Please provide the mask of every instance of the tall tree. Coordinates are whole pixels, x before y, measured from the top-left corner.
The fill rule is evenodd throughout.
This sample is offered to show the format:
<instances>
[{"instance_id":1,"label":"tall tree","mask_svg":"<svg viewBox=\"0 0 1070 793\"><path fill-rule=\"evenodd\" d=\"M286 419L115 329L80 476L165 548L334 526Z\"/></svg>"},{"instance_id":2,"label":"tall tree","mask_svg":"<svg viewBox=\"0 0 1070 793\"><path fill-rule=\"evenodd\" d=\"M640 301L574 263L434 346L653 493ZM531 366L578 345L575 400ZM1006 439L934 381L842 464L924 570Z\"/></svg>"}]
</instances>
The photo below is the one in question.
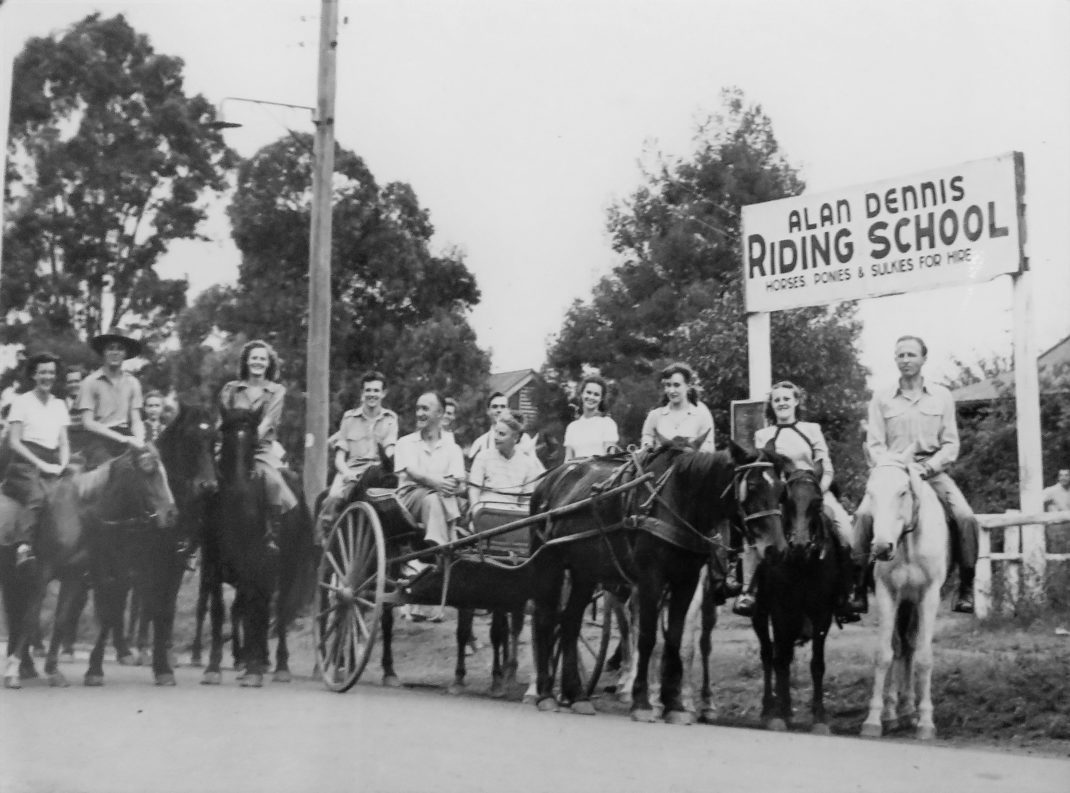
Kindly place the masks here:
<instances>
[{"instance_id":1,"label":"tall tree","mask_svg":"<svg viewBox=\"0 0 1070 793\"><path fill-rule=\"evenodd\" d=\"M388 403L402 413L404 427L411 422L411 408L419 390L433 388L460 399L463 417L475 414L489 369L489 357L478 346L467 315L480 298L478 285L457 250L434 255L429 247L434 228L411 186L399 182L380 186L359 156L340 147L336 150L333 199L331 345L332 421L359 400L359 376L368 369L379 369L388 377ZM242 255L237 286L203 293L178 323L184 349L174 355L176 380L181 393L210 392L233 373L212 370L233 357L230 352L190 349L214 334L226 349L248 338L266 338L276 347L283 361L282 372L294 395L289 423L301 426L296 407L304 388L312 154L312 137L293 133L261 149L239 166L236 192L228 210L234 239Z\"/></svg>"},{"instance_id":2,"label":"tall tree","mask_svg":"<svg viewBox=\"0 0 1070 793\"><path fill-rule=\"evenodd\" d=\"M659 155L632 196L609 210L608 229L621 262L596 285L590 301L574 303L549 351L547 376L560 381L576 379L585 367L593 367L614 381L614 414L626 440L637 440L644 416L657 400L656 372L670 360L684 359L696 367L704 394L722 438L727 436L730 400L747 398L747 343L741 281L741 206L800 194L805 184L781 152L770 120L758 105L748 104L738 88L722 92L722 109L697 128L694 153L686 160ZM844 479L857 490L862 467L857 421L864 415L866 372L855 351L860 328L852 304L778 312L772 320L773 377L794 380L807 391L809 415L825 425Z\"/></svg>"},{"instance_id":3,"label":"tall tree","mask_svg":"<svg viewBox=\"0 0 1070 793\"><path fill-rule=\"evenodd\" d=\"M182 59L156 53L147 37L136 32L121 15L106 20L94 13L59 35L31 39L14 62L9 146L9 175L5 198L11 221L5 235L1 308L43 317L56 329L73 329L89 337L116 323L155 328L163 327L185 306L186 280L161 278L154 268L172 240L198 238L197 228L205 215L204 192L224 189L226 172L235 161L219 134L207 126L215 117L213 108L202 95L188 96L183 88Z\"/></svg>"}]
</instances>

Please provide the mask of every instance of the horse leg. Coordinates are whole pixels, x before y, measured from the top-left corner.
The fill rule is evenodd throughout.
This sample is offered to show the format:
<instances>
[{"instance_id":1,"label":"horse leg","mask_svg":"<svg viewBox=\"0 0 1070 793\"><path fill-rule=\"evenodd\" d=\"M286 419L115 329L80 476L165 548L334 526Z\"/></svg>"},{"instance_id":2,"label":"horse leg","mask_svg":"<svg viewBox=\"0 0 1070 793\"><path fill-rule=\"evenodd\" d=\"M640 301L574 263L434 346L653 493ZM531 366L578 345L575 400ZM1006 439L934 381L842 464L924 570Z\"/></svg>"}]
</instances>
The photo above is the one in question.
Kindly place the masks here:
<instances>
[{"instance_id":1,"label":"horse leg","mask_svg":"<svg viewBox=\"0 0 1070 793\"><path fill-rule=\"evenodd\" d=\"M223 624L225 617L225 605L223 601L223 586L217 575L213 574L209 576L207 572L207 563L202 572L202 588L205 592L206 604L209 612L210 630L210 646L208 664L202 676L201 685L218 685L222 682L221 669L223 650Z\"/></svg>"},{"instance_id":2,"label":"horse leg","mask_svg":"<svg viewBox=\"0 0 1070 793\"><path fill-rule=\"evenodd\" d=\"M752 624L760 646L760 657L763 673L763 692L761 718L762 723L769 729L776 712L776 700L773 688L773 643L770 631L770 619L768 611L764 609L759 609L752 618Z\"/></svg>"},{"instance_id":3,"label":"horse leg","mask_svg":"<svg viewBox=\"0 0 1070 793\"><path fill-rule=\"evenodd\" d=\"M936 737L932 697L933 641L939 604L939 585L934 583L926 593L918 609L917 632L915 639L915 662L917 678L918 700L918 721L916 729L916 739L930 740Z\"/></svg>"},{"instance_id":4,"label":"horse leg","mask_svg":"<svg viewBox=\"0 0 1070 793\"><path fill-rule=\"evenodd\" d=\"M79 584L77 579L65 576L61 580L53 622L53 628L45 665L45 673L51 687L68 687L69 683L58 667L58 657L71 620L71 612L76 604Z\"/></svg>"},{"instance_id":5,"label":"horse leg","mask_svg":"<svg viewBox=\"0 0 1070 793\"><path fill-rule=\"evenodd\" d=\"M811 732L815 734L828 735L829 731L824 703L824 678L826 669L825 656L825 647L827 636L831 623L831 611L820 615L816 614L810 615L814 630L811 642L812 656L810 665L812 684L812 700L811 704L812 722Z\"/></svg>"},{"instance_id":6,"label":"horse leg","mask_svg":"<svg viewBox=\"0 0 1070 793\"><path fill-rule=\"evenodd\" d=\"M581 578L574 569L571 576L568 599L560 617L561 700L575 713L582 715L594 715L595 711L588 698L579 673L578 643L584 613L593 595L595 588L595 581Z\"/></svg>"},{"instance_id":7,"label":"horse leg","mask_svg":"<svg viewBox=\"0 0 1070 793\"><path fill-rule=\"evenodd\" d=\"M703 625L703 604L708 592L706 565L700 570L698 582L684 617L681 642L681 656L682 674L681 697L684 710L693 714L696 710L696 683L697 675L694 667L697 654L701 662L702 658L699 646L702 639Z\"/></svg>"},{"instance_id":8,"label":"horse leg","mask_svg":"<svg viewBox=\"0 0 1070 793\"><path fill-rule=\"evenodd\" d=\"M263 676L269 664L268 640L270 617L270 587L260 587L242 598L243 655L245 662L245 670L239 684L244 687L261 687L263 683Z\"/></svg>"},{"instance_id":9,"label":"horse leg","mask_svg":"<svg viewBox=\"0 0 1070 793\"><path fill-rule=\"evenodd\" d=\"M153 630L153 643L152 660L155 683L159 686L174 686L176 681L170 655L177 596L184 571L184 566L172 542L166 540L158 550L157 563L153 569L164 573L162 580L145 579L143 590L143 603L146 611L143 623L146 629L151 620Z\"/></svg>"},{"instance_id":10,"label":"horse leg","mask_svg":"<svg viewBox=\"0 0 1070 793\"><path fill-rule=\"evenodd\" d=\"M472 625L475 611L471 609L458 609L457 612L455 676L453 681L448 688L449 693L455 695L462 693L465 689L466 665L465 659L467 646L472 634Z\"/></svg>"},{"instance_id":11,"label":"horse leg","mask_svg":"<svg viewBox=\"0 0 1070 793\"><path fill-rule=\"evenodd\" d=\"M288 667L289 655L287 635L292 616L290 612L292 593L293 588L296 582L296 565L283 564L279 576L275 615L275 631L276 639L275 668L272 678L273 682L288 683L292 681L292 675Z\"/></svg>"},{"instance_id":12,"label":"horse leg","mask_svg":"<svg viewBox=\"0 0 1070 793\"><path fill-rule=\"evenodd\" d=\"M661 586L660 575L656 579L649 570L640 578L638 590L633 596L637 599L638 607L637 649L635 678L632 689L631 719L635 721L650 722L656 721L656 715L649 698L649 682L648 678L650 658L656 643L656 636Z\"/></svg>"},{"instance_id":13,"label":"horse leg","mask_svg":"<svg viewBox=\"0 0 1070 793\"><path fill-rule=\"evenodd\" d=\"M31 666L33 662L28 653L28 642L31 620L36 621L40 610L34 611L33 604L36 599L30 577L15 567L14 560L15 545L11 545L0 549L2 569L3 595L9 630L6 662L4 672L4 687L14 689L21 688L21 668L27 657Z\"/></svg>"},{"instance_id":14,"label":"horse leg","mask_svg":"<svg viewBox=\"0 0 1070 793\"><path fill-rule=\"evenodd\" d=\"M70 582L71 590L71 601L67 619L62 626L63 632L61 638L62 642L61 651L66 660L73 660L74 648L78 635L80 619L87 605L90 588L88 579L85 574L81 574Z\"/></svg>"},{"instance_id":15,"label":"horse leg","mask_svg":"<svg viewBox=\"0 0 1070 793\"><path fill-rule=\"evenodd\" d=\"M122 606L120 598L123 594L120 582L108 575L99 576L94 584L94 605L98 626L98 636L89 657L89 664L84 676L84 685L94 687L104 685L103 658L109 633L113 631L121 632Z\"/></svg>"},{"instance_id":16,"label":"horse leg","mask_svg":"<svg viewBox=\"0 0 1070 793\"><path fill-rule=\"evenodd\" d=\"M886 679L893 660L893 634L895 627L895 605L892 594L883 579L879 575L876 583L875 600L879 617L879 624L874 667L874 682L867 717L862 726L861 734L866 737L880 737L883 732L882 717Z\"/></svg>"},{"instance_id":17,"label":"horse leg","mask_svg":"<svg viewBox=\"0 0 1070 793\"><path fill-rule=\"evenodd\" d=\"M534 609L532 618L531 639L536 671L536 684L535 699L537 707L544 711L556 710L557 704L553 694L554 676L551 668L554 649L554 631L557 620L558 602L563 581L563 567L558 567L543 575L535 574L536 583L533 598ZM549 552L543 549L544 554Z\"/></svg>"},{"instance_id":18,"label":"horse leg","mask_svg":"<svg viewBox=\"0 0 1070 793\"><path fill-rule=\"evenodd\" d=\"M394 622L393 606L388 605L383 608L381 620L382 648L382 657L381 661L383 672L382 685L386 687L398 688L403 685L395 672L393 659L392 644L392 637ZM459 652L463 655L463 647Z\"/></svg>"},{"instance_id":19,"label":"horse leg","mask_svg":"<svg viewBox=\"0 0 1070 793\"><path fill-rule=\"evenodd\" d=\"M508 631L507 636L508 641L504 658L503 676L505 685L515 684L518 680L519 672L520 639L523 629L525 618L525 612L524 607L506 614Z\"/></svg>"},{"instance_id":20,"label":"horse leg","mask_svg":"<svg viewBox=\"0 0 1070 793\"><path fill-rule=\"evenodd\" d=\"M686 706L682 694L683 666L681 652L684 635L685 620L695 597L696 572L685 574L672 583L668 606L668 622L664 632L661 668L661 688L660 697L663 707L663 717L667 723L689 725L694 723L694 712ZM696 608L694 623L691 639L699 622Z\"/></svg>"},{"instance_id":21,"label":"horse leg","mask_svg":"<svg viewBox=\"0 0 1070 793\"><path fill-rule=\"evenodd\" d=\"M490 638L492 650L492 682L490 690L491 697L500 698L505 696L504 674L504 664L509 652L510 628L508 623L509 619L506 612L494 610L491 615Z\"/></svg>"},{"instance_id":22,"label":"horse leg","mask_svg":"<svg viewBox=\"0 0 1070 793\"><path fill-rule=\"evenodd\" d=\"M792 721L791 681L791 666L794 659L795 640L801 633L805 616L798 608L784 608L784 604L777 604L771 615L773 630L773 668L775 676L775 705L774 716L767 725L769 729L776 731L786 730Z\"/></svg>"},{"instance_id":23,"label":"horse leg","mask_svg":"<svg viewBox=\"0 0 1070 793\"><path fill-rule=\"evenodd\" d=\"M239 672L239 678L247 670L247 644L249 639L245 617L247 607L245 589L241 587L236 587L230 610L232 667Z\"/></svg>"},{"instance_id":24,"label":"horse leg","mask_svg":"<svg viewBox=\"0 0 1070 793\"><path fill-rule=\"evenodd\" d=\"M210 594L209 576L206 570L207 561L202 557L202 567L199 578L198 595L195 612L195 628L191 648L191 654L190 665L196 667L202 666L202 644L201 639L204 622L208 609Z\"/></svg>"},{"instance_id":25,"label":"horse leg","mask_svg":"<svg viewBox=\"0 0 1070 793\"><path fill-rule=\"evenodd\" d=\"M633 691L637 675L639 607L637 594L632 592L627 601L621 608L622 617L620 621L623 627L621 632L622 662L617 684L617 698L619 702L630 705L633 701Z\"/></svg>"}]
</instances>

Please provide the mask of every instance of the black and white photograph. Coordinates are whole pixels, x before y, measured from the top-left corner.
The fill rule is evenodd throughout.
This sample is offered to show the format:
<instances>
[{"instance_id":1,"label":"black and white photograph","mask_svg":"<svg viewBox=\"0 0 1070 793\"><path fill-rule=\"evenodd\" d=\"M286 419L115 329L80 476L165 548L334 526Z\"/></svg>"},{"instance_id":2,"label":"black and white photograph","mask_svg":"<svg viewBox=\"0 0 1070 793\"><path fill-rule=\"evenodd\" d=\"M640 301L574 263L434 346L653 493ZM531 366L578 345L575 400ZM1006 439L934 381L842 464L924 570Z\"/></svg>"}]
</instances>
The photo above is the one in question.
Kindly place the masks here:
<instances>
[{"instance_id":1,"label":"black and white photograph","mask_svg":"<svg viewBox=\"0 0 1070 793\"><path fill-rule=\"evenodd\" d=\"M1059 0L0 0L0 602L0 789L5 793L389 793L739 791L1062 793L1070 789L1070 96L1070 1Z\"/></svg>"}]
</instances>

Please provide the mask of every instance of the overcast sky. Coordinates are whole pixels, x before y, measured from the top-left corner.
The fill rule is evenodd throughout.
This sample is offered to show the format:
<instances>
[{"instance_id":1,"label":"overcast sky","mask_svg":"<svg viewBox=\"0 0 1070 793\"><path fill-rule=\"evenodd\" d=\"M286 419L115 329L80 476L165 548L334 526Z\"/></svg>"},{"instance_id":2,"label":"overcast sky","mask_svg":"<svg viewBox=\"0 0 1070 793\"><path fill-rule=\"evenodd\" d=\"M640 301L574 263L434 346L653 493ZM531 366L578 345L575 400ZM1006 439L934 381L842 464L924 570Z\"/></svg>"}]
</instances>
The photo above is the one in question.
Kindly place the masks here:
<instances>
[{"instance_id":1,"label":"overcast sky","mask_svg":"<svg viewBox=\"0 0 1070 793\"><path fill-rule=\"evenodd\" d=\"M1024 152L1027 172L1028 254L1036 273L1036 338L1040 352L1070 333L1070 261L1070 4L1066 0L875 2L856 0L697 2L594 0L515 2L508 0L341 0L336 138L363 157L379 181L409 181L436 224L435 248L461 247L484 293L472 321L497 370L541 366L547 342L573 300L588 297L594 282L616 262L605 231L606 209L636 188L644 151L687 156L696 120L717 109L721 87L737 85L770 115L780 143L813 192L896 177L1017 150ZM0 37L9 59L29 36L48 34L98 9L108 16L120 12L161 51L185 59L187 88L218 102L229 96L314 105L319 1L167 0L110 3L9 0L0 9ZM948 360L1010 353L1011 317L1008 278L986 284L869 301L864 304L863 357L880 382L894 377L890 351L894 337L907 331L928 337L934 374L949 371ZM220 212L206 228L212 242L176 244L166 263L167 273L187 273L196 291L217 280L234 280L238 257ZM309 114L227 101L225 115L244 126L225 134L243 156L292 129L311 129Z\"/></svg>"}]
</instances>

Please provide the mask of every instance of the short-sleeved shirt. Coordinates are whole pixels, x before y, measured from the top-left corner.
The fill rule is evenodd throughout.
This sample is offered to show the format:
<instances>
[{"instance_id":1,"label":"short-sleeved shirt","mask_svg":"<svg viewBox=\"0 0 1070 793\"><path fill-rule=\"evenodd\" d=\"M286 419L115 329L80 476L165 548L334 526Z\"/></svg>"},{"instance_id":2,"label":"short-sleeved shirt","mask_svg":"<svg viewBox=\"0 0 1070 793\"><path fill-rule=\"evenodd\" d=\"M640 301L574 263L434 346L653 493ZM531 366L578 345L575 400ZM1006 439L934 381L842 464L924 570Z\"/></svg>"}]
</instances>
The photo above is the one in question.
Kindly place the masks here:
<instances>
[{"instance_id":1,"label":"short-sleeved shirt","mask_svg":"<svg viewBox=\"0 0 1070 793\"><path fill-rule=\"evenodd\" d=\"M687 401L683 410L678 411L671 410L669 404L654 409L649 412L642 429L642 445L651 447L655 445L655 431L667 440L677 437L685 437L694 439L706 433L705 438L700 447L701 452L714 452L714 429L712 417L707 407L701 402L697 405Z\"/></svg>"},{"instance_id":2,"label":"short-sleeved shirt","mask_svg":"<svg viewBox=\"0 0 1070 793\"><path fill-rule=\"evenodd\" d=\"M394 467L399 479L399 489L416 484L409 474L410 470L425 476L441 478L451 475L462 481L465 477L463 454L457 444L448 438L442 437L432 444L424 440L418 431L399 438L395 448Z\"/></svg>"},{"instance_id":3,"label":"short-sleeved shirt","mask_svg":"<svg viewBox=\"0 0 1070 793\"><path fill-rule=\"evenodd\" d=\"M78 398L68 398L63 399L69 412L70 424L71 428L81 428L83 423L83 417L78 407Z\"/></svg>"},{"instance_id":4,"label":"short-sleeved shirt","mask_svg":"<svg viewBox=\"0 0 1070 793\"><path fill-rule=\"evenodd\" d=\"M774 451L789 458L798 470L815 471L816 463L821 462L824 477L832 477L833 469L827 444L819 424L808 422L797 422L789 425L774 425L757 430L754 437L754 444L757 449L763 449L770 441L774 439Z\"/></svg>"},{"instance_id":5,"label":"short-sleeved shirt","mask_svg":"<svg viewBox=\"0 0 1070 793\"><path fill-rule=\"evenodd\" d=\"M343 415L338 432L332 444L334 448L345 452L347 465L350 470L362 471L372 464L379 461L378 446L382 446L388 448L395 445L398 439L398 422L396 414L391 410L383 408L376 417L369 419L360 408L346 411Z\"/></svg>"},{"instance_id":6,"label":"short-sleeved shirt","mask_svg":"<svg viewBox=\"0 0 1070 793\"><path fill-rule=\"evenodd\" d=\"M606 446L619 443L619 433L616 423L608 416L580 417L569 424L566 429L564 439L564 446L571 448L576 457L587 457L605 454Z\"/></svg>"},{"instance_id":7,"label":"short-sleeved shirt","mask_svg":"<svg viewBox=\"0 0 1070 793\"><path fill-rule=\"evenodd\" d=\"M50 394L46 402L42 402L33 390L16 396L12 402L8 420L12 424L18 422L22 424L21 440L33 443L50 450L58 449L62 430L69 425L70 421L68 410L64 401Z\"/></svg>"},{"instance_id":8,"label":"short-sleeved shirt","mask_svg":"<svg viewBox=\"0 0 1070 793\"><path fill-rule=\"evenodd\" d=\"M909 397L897 386L876 392L869 405L866 442L872 458L877 461L886 452L901 453L914 441L917 445L915 460L927 462L934 472L941 472L958 458L960 444L953 398L947 388L922 381L921 393Z\"/></svg>"},{"instance_id":9,"label":"short-sleeved shirt","mask_svg":"<svg viewBox=\"0 0 1070 793\"><path fill-rule=\"evenodd\" d=\"M469 450L469 457L474 460L482 451L492 450L496 448L494 443L493 428L482 435L478 437ZM521 452L535 456L535 439L527 434L522 432L519 440L516 445L516 449Z\"/></svg>"},{"instance_id":10,"label":"short-sleeved shirt","mask_svg":"<svg viewBox=\"0 0 1070 793\"><path fill-rule=\"evenodd\" d=\"M537 480L545 469L534 455L523 453L516 447L511 458L505 458L496 447L479 454L473 463L469 478L469 485L476 488L483 487L514 492L493 492L489 490L482 491L477 497L477 502L490 502L501 504L521 505L526 503L534 489Z\"/></svg>"},{"instance_id":11,"label":"short-sleeved shirt","mask_svg":"<svg viewBox=\"0 0 1070 793\"><path fill-rule=\"evenodd\" d=\"M1042 493L1043 497L1043 504L1046 511L1070 511L1070 490L1057 483L1044 489Z\"/></svg>"},{"instance_id":12,"label":"short-sleeved shirt","mask_svg":"<svg viewBox=\"0 0 1070 793\"><path fill-rule=\"evenodd\" d=\"M122 371L114 379L102 368L93 372L84 379L79 393L78 404L79 411L90 410L95 421L108 428L131 425L133 412L142 408L143 402L141 385L137 378L128 372Z\"/></svg>"},{"instance_id":13,"label":"short-sleeved shirt","mask_svg":"<svg viewBox=\"0 0 1070 793\"><path fill-rule=\"evenodd\" d=\"M267 425L267 430L258 436L258 451L272 453L272 443L277 440L277 429L282 413L286 388L282 384L268 381L262 384L260 394L254 397L246 381L235 380L225 384L220 393L220 404L225 409L234 409L261 410L261 426Z\"/></svg>"}]
</instances>

